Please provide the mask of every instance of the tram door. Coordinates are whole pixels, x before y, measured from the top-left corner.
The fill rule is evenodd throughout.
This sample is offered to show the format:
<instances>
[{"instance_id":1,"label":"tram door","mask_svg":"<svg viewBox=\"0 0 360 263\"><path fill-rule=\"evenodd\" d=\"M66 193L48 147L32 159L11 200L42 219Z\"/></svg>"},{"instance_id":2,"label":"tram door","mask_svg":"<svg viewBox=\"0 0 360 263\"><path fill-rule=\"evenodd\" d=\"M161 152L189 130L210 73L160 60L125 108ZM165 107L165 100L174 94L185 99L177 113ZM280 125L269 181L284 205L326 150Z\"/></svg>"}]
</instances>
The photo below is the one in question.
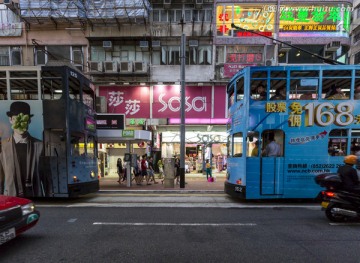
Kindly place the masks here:
<instances>
[{"instance_id":1,"label":"tram door","mask_svg":"<svg viewBox=\"0 0 360 263\"><path fill-rule=\"evenodd\" d=\"M262 195L276 195L283 194L284 182L284 158L283 154L284 137L284 133L279 130L271 130L265 131L262 135L262 150L260 164L260 187Z\"/></svg>"}]
</instances>

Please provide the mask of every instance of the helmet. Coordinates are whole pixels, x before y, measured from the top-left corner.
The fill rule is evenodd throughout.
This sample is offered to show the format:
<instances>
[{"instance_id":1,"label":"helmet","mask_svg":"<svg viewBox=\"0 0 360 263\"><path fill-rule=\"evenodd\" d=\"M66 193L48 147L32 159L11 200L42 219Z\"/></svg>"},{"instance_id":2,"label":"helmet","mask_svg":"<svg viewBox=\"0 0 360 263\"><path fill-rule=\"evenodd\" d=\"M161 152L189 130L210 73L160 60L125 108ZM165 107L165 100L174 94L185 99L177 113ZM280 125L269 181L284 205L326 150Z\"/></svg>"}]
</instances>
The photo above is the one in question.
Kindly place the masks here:
<instances>
[{"instance_id":1,"label":"helmet","mask_svg":"<svg viewBox=\"0 0 360 263\"><path fill-rule=\"evenodd\" d=\"M344 163L353 165L357 163L357 161L358 157L355 155L348 155L344 157Z\"/></svg>"}]
</instances>

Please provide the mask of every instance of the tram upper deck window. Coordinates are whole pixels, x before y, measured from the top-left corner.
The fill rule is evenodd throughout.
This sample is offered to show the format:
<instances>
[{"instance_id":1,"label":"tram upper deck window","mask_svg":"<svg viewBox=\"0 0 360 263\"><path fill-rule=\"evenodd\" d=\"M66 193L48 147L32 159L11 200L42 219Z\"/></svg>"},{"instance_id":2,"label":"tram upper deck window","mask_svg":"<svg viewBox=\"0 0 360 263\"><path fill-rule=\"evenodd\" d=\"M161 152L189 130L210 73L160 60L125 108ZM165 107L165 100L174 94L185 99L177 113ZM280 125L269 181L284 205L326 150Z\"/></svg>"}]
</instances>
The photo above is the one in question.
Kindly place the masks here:
<instances>
[{"instance_id":1,"label":"tram upper deck window","mask_svg":"<svg viewBox=\"0 0 360 263\"><path fill-rule=\"evenodd\" d=\"M348 99L350 98L351 90L351 71L347 70L324 70L323 73L322 94L322 98L330 100L337 100Z\"/></svg>"},{"instance_id":2,"label":"tram upper deck window","mask_svg":"<svg viewBox=\"0 0 360 263\"><path fill-rule=\"evenodd\" d=\"M319 71L291 71L290 74L291 77L290 82L290 99L303 100L313 100L318 98L319 80Z\"/></svg>"},{"instance_id":3,"label":"tram upper deck window","mask_svg":"<svg viewBox=\"0 0 360 263\"><path fill-rule=\"evenodd\" d=\"M69 78L69 96L70 98L75 100L80 101L80 81L77 79L71 76Z\"/></svg>"},{"instance_id":4,"label":"tram upper deck window","mask_svg":"<svg viewBox=\"0 0 360 263\"><path fill-rule=\"evenodd\" d=\"M94 109L94 93L92 89L89 86L85 85L83 87L83 103L89 107L93 109Z\"/></svg>"},{"instance_id":5,"label":"tram upper deck window","mask_svg":"<svg viewBox=\"0 0 360 263\"><path fill-rule=\"evenodd\" d=\"M236 82L236 101L242 100L244 96L244 78L243 77L239 78Z\"/></svg>"},{"instance_id":6,"label":"tram upper deck window","mask_svg":"<svg viewBox=\"0 0 360 263\"><path fill-rule=\"evenodd\" d=\"M42 99L45 100L56 100L61 98L62 94L62 83L61 78L43 78L42 81L41 89Z\"/></svg>"},{"instance_id":7,"label":"tram upper deck window","mask_svg":"<svg viewBox=\"0 0 360 263\"><path fill-rule=\"evenodd\" d=\"M13 100L36 100L39 98L38 95L39 91L38 90L38 71L34 70L29 70L31 71L11 71L9 72L10 78L10 98Z\"/></svg>"},{"instance_id":8,"label":"tram upper deck window","mask_svg":"<svg viewBox=\"0 0 360 263\"><path fill-rule=\"evenodd\" d=\"M6 100L8 98L7 93L7 87L6 76L6 72L4 72L0 71L0 100Z\"/></svg>"},{"instance_id":9,"label":"tram upper deck window","mask_svg":"<svg viewBox=\"0 0 360 263\"><path fill-rule=\"evenodd\" d=\"M270 100L286 100L287 98L286 85L287 87L286 80L287 79L272 79L270 82Z\"/></svg>"},{"instance_id":10,"label":"tram upper deck window","mask_svg":"<svg viewBox=\"0 0 360 263\"><path fill-rule=\"evenodd\" d=\"M230 107L234 104L235 100L235 94L234 89L231 89L228 97L228 107Z\"/></svg>"},{"instance_id":11,"label":"tram upper deck window","mask_svg":"<svg viewBox=\"0 0 360 263\"><path fill-rule=\"evenodd\" d=\"M360 98L360 78L356 78L355 81L354 95L354 99L359 100Z\"/></svg>"}]
</instances>

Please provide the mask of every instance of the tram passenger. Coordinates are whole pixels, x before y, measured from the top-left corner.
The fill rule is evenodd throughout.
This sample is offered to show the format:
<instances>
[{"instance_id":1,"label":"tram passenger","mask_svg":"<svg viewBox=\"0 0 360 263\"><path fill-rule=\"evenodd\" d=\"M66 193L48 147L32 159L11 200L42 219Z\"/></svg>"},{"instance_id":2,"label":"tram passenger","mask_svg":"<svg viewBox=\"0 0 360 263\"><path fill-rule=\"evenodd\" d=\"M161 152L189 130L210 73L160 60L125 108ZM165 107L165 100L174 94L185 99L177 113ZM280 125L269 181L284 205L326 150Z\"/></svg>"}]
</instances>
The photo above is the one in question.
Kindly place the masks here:
<instances>
[{"instance_id":1,"label":"tram passenger","mask_svg":"<svg viewBox=\"0 0 360 263\"><path fill-rule=\"evenodd\" d=\"M257 100L266 100L267 98L267 93L265 87L261 84L257 87L256 91L257 90L258 97Z\"/></svg>"},{"instance_id":2,"label":"tram passenger","mask_svg":"<svg viewBox=\"0 0 360 263\"><path fill-rule=\"evenodd\" d=\"M254 147L251 152L251 157L257 157L258 155L258 149L259 151L258 144L259 146L258 140L254 140L253 145L254 143Z\"/></svg>"},{"instance_id":3,"label":"tram passenger","mask_svg":"<svg viewBox=\"0 0 360 263\"><path fill-rule=\"evenodd\" d=\"M269 143L268 143L263 151L263 156L272 157L277 157L281 156L281 152L280 145L275 141L274 134L272 133L270 134L269 135Z\"/></svg>"},{"instance_id":4,"label":"tram passenger","mask_svg":"<svg viewBox=\"0 0 360 263\"><path fill-rule=\"evenodd\" d=\"M285 100L286 98L286 91L284 87L283 87L276 89L275 94L275 95L270 98L270 100Z\"/></svg>"},{"instance_id":5,"label":"tram passenger","mask_svg":"<svg viewBox=\"0 0 360 263\"><path fill-rule=\"evenodd\" d=\"M335 84L333 85L332 85L330 90L327 94L325 98L329 100L335 100L348 99L348 98L342 91L341 87L336 86L336 84Z\"/></svg>"},{"instance_id":6,"label":"tram passenger","mask_svg":"<svg viewBox=\"0 0 360 263\"><path fill-rule=\"evenodd\" d=\"M312 95L311 91L306 91L305 93L300 96L300 100L312 100Z\"/></svg>"}]
</instances>

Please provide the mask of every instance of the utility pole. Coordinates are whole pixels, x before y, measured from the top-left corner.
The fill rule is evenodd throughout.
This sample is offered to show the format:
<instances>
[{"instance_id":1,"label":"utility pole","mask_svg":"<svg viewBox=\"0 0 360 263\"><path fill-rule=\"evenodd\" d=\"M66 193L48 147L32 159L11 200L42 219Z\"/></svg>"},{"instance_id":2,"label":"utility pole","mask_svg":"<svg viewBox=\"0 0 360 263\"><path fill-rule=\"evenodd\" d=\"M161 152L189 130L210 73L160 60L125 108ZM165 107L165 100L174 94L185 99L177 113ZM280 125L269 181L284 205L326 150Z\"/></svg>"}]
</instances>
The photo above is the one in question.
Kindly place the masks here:
<instances>
[{"instance_id":1,"label":"utility pole","mask_svg":"<svg viewBox=\"0 0 360 263\"><path fill-rule=\"evenodd\" d=\"M185 53L186 43L186 37L184 33L182 33L181 40L181 48L180 52L181 62L181 70L180 74L181 88L181 101L180 110L181 114L180 135L180 188L185 188L185 57L186 51Z\"/></svg>"}]
</instances>

